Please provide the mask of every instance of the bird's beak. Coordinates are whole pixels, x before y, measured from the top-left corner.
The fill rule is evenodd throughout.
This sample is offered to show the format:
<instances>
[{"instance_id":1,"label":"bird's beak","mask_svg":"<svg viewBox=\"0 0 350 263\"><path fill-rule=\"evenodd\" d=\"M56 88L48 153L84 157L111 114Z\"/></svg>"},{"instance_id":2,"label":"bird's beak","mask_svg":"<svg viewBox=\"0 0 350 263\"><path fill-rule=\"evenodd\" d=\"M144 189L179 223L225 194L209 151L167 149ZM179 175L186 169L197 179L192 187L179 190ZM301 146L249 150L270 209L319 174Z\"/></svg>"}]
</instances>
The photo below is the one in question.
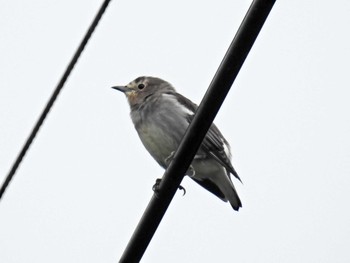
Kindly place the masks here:
<instances>
[{"instance_id":1,"label":"bird's beak","mask_svg":"<svg viewBox=\"0 0 350 263\"><path fill-rule=\"evenodd\" d=\"M113 86L112 89L115 89L120 91L124 93L125 93L130 90L129 89L127 86Z\"/></svg>"}]
</instances>

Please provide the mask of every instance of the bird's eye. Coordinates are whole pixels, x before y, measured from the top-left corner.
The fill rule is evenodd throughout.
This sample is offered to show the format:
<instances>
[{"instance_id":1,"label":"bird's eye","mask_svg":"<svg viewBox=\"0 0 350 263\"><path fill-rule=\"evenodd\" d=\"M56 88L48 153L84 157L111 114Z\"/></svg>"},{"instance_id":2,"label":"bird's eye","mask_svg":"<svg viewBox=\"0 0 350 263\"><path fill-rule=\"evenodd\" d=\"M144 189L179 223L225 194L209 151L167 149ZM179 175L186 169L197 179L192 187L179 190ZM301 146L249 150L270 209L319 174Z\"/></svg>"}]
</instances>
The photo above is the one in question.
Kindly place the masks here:
<instances>
[{"instance_id":1,"label":"bird's eye","mask_svg":"<svg viewBox=\"0 0 350 263\"><path fill-rule=\"evenodd\" d=\"M138 89L142 90L145 86L145 85L141 83L141 84L138 85Z\"/></svg>"}]
</instances>

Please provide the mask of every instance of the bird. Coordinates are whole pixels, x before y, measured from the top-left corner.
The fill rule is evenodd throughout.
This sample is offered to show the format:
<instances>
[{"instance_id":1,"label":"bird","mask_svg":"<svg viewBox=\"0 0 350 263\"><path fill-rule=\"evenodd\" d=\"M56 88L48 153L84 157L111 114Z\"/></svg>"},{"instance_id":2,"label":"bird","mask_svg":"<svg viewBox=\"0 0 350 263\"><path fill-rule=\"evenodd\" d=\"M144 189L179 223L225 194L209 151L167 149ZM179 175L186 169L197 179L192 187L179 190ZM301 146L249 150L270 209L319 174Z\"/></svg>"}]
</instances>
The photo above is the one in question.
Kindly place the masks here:
<instances>
[{"instance_id":1,"label":"bird","mask_svg":"<svg viewBox=\"0 0 350 263\"><path fill-rule=\"evenodd\" d=\"M177 149L186 130L194 116L198 106L190 100L176 91L174 87L168 82L160 78L147 76L141 76L124 86L113 86L112 88L125 94L130 107L130 116L137 132L144 146L150 154L160 166L166 169L169 165ZM230 145L213 122L209 129L191 164L190 168L185 174L201 186L225 202L229 201L233 209L237 211L243 206L231 179L231 174L240 181L241 180L231 163L231 152Z\"/></svg>"}]
</instances>

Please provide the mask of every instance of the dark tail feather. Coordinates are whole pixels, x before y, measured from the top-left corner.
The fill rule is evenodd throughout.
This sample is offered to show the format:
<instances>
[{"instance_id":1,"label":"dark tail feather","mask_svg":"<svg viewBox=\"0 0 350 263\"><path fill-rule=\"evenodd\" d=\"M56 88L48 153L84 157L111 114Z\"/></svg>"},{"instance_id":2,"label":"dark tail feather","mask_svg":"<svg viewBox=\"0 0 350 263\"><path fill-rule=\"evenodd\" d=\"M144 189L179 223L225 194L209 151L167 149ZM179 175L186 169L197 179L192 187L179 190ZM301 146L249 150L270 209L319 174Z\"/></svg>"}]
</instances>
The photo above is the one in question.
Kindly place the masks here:
<instances>
[{"instance_id":1,"label":"dark tail feather","mask_svg":"<svg viewBox=\"0 0 350 263\"><path fill-rule=\"evenodd\" d=\"M242 207L242 204L240 199L235 190L236 189L233 189L233 193L231 194L227 198L231 205L234 210L237 211Z\"/></svg>"},{"instance_id":2,"label":"dark tail feather","mask_svg":"<svg viewBox=\"0 0 350 263\"><path fill-rule=\"evenodd\" d=\"M224 193L225 197L230 203L233 209L237 211L242 207L242 204L240 199L232 182L228 176L224 179L226 179L226 183L222 183L221 186L222 192Z\"/></svg>"},{"instance_id":3,"label":"dark tail feather","mask_svg":"<svg viewBox=\"0 0 350 263\"><path fill-rule=\"evenodd\" d=\"M218 197L222 200L226 202L229 201L231 205L234 210L238 211L241 206L242 208L242 204L240 199L231 181L232 180L227 180L224 185L225 185L224 189L222 189L226 191L222 191L216 184L209 180L199 180L193 177L190 178L206 189Z\"/></svg>"}]
</instances>

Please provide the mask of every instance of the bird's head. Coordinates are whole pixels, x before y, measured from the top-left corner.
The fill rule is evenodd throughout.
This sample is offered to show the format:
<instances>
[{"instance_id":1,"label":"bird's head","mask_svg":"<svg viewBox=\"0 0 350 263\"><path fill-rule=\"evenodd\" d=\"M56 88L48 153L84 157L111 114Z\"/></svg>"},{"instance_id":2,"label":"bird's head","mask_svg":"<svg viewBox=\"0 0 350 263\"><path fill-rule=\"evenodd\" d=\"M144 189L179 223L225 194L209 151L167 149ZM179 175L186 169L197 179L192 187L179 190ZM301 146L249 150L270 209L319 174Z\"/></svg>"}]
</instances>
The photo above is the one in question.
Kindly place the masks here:
<instances>
[{"instance_id":1,"label":"bird's head","mask_svg":"<svg viewBox=\"0 0 350 263\"><path fill-rule=\"evenodd\" d=\"M159 78L142 76L135 79L125 86L113 86L112 88L123 92L126 96L131 107L141 104L150 96L156 94L160 94L168 92L175 92L175 91L171 84Z\"/></svg>"}]
</instances>

